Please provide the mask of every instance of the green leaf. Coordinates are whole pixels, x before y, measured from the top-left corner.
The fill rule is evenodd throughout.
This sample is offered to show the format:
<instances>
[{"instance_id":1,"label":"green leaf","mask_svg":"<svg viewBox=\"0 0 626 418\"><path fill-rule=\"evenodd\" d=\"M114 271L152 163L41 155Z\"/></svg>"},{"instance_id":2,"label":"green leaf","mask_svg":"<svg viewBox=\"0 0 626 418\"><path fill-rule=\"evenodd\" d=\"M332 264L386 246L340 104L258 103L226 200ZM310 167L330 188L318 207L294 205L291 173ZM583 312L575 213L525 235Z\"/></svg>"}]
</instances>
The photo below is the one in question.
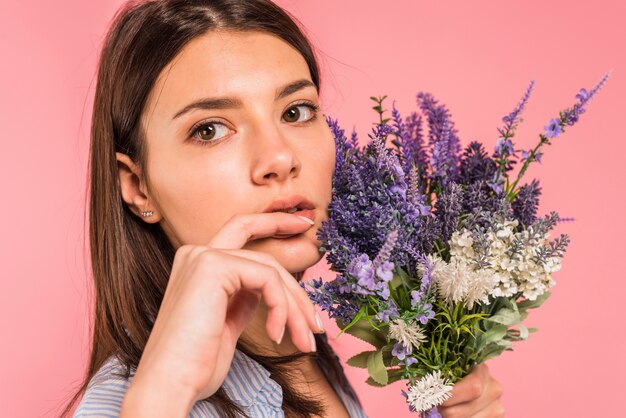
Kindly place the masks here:
<instances>
[{"instance_id":1,"label":"green leaf","mask_svg":"<svg viewBox=\"0 0 626 418\"><path fill-rule=\"evenodd\" d=\"M524 325L520 324L519 323L518 327L520 331L520 337L522 340L526 340L527 339L529 335L529 331Z\"/></svg>"},{"instance_id":2,"label":"green leaf","mask_svg":"<svg viewBox=\"0 0 626 418\"><path fill-rule=\"evenodd\" d=\"M507 308L501 308L494 316L483 318L487 321L489 321L504 325L510 326L519 323L521 318L519 312L515 310Z\"/></svg>"},{"instance_id":3,"label":"green leaf","mask_svg":"<svg viewBox=\"0 0 626 418\"><path fill-rule=\"evenodd\" d=\"M376 382L376 381L371 378L373 377L368 377L366 381L366 383L372 386L379 387L384 387L387 385L380 384Z\"/></svg>"},{"instance_id":4,"label":"green leaf","mask_svg":"<svg viewBox=\"0 0 626 418\"><path fill-rule=\"evenodd\" d=\"M369 357L372 353L376 353L376 351L365 351L354 356L347 360L347 364L354 367L361 368L367 368L367 362Z\"/></svg>"},{"instance_id":5,"label":"green leaf","mask_svg":"<svg viewBox=\"0 0 626 418\"><path fill-rule=\"evenodd\" d=\"M387 371L383 362L382 349L375 352L370 354L367 361L367 368L370 376L373 380L381 385L388 385L388 376Z\"/></svg>"},{"instance_id":6,"label":"green leaf","mask_svg":"<svg viewBox=\"0 0 626 418\"><path fill-rule=\"evenodd\" d=\"M490 328L477 338L476 349L479 353L486 349L490 344L500 340L506 335L508 327L505 325L497 324Z\"/></svg>"},{"instance_id":7,"label":"green leaf","mask_svg":"<svg viewBox=\"0 0 626 418\"><path fill-rule=\"evenodd\" d=\"M398 288L402 283L402 279L400 275L394 275L391 281L389 282L392 290L394 290Z\"/></svg>"},{"instance_id":8,"label":"green leaf","mask_svg":"<svg viewBox=\"0 0 626 418\"><path fill-rule=\"evenodd\" d=\"M480 357L483 362L489 359L497 356L507 349L506 347L493 343L486 347L481 353Z\"/></svg>"},{"instance_id":9,"label":"green leaf","mask_svg":"<svg viewBox=\"0 0 626 418\"><path fill-rule=\"evenodd\" d=\"M404 371L401 369L397 369L393 370L389 370L388 373L389 375L388 384L404 379ZM366 383L372 386L378 387L382 387L386 386L379 383L370 377L366 380Z\"/></svg>"},{"instance_id":10,"label":"green leaf","mask_svg":"<svg viewBox=\"0 0 626 418\"><path fill-rule=\"evenodd\" d=\"M370 344L379 349L387 344L386 337L386 333L379 331L374 330L366 319L361 319L355 323L349 328L345 332Z\"/></svg>"},{"instance_id":11,"label":"green leaf","mask_svg":"<svg viewBox=\"0 0 626 418\"><path fill-rule=\"evenodd\" d=\"M483 333L483 337L487 343L488 344L496 341L503 338L506 334L508 327L505 325L496 325L484 334Z\"/></svg>"},{"instance_id":12,"label":"green leaf","mask_svg":"<svg viewBox=\"0 0 626 418\"><path fill-rule=\"evenodd\" d=\"M540 307L548 298L551 294L550 290L545 292L545 293L537 297L535 301L529 300L525 300L517 304L519 309L532 309Z\"/></svg>"},{"instance_id":13,"label":"green leaf","mask_svg":"<svg viewBox=\"0 0 626 418\"><path fill-rule=\"evenodd\" d=\"M365 314L365 309L363 306L349 324L346 325L345 323L340 320L340 318L336 318L336 323L341 330L338 336L345 332L354 325L361 320L361 319Z\"/></svg>"}]
</instances>

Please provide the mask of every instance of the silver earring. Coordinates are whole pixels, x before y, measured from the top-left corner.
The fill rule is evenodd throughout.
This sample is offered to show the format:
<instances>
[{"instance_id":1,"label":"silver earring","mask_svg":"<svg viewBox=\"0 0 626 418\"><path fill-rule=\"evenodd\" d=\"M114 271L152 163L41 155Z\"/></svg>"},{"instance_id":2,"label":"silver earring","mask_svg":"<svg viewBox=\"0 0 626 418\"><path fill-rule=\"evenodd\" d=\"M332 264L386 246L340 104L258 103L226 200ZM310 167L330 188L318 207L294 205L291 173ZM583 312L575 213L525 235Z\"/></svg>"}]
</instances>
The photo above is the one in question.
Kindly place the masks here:
<instances>
[{"instance_id":1,"label":"silver earring","mask_svg":"<svg viewBox=\"0 0 626 418\"><path fill-rule=\"evenodd\" d=\"M142 216L147 217L149 217L153 215L153 211L143 211L141 212Z\"/></svg>"}]
</instances>

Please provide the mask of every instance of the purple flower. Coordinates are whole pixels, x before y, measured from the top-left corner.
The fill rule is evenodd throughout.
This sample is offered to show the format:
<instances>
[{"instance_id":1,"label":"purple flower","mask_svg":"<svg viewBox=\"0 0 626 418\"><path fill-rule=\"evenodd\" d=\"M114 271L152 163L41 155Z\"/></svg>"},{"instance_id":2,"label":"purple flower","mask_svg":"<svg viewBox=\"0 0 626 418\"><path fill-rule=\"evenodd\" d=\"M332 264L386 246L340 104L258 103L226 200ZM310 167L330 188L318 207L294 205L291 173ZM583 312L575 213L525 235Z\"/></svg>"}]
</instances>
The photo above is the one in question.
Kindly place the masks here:
<instances>
[{"instance_id":1,"label":"purple flower","mask_svg":"<svg viewBox=\"0 0 626 418\"><path fill-rule=\"evenodd\" d=\"M421 300L421 294L417 291L413 290L412 292L411 290L411 306L414 308Z\"/></svg>"},{"instance_id":2,"label":"purple flower","mask_svg":"<svg viewBox=\"0 0 626 418\"><path fill-rule=\"evenodd\" d=\"M432 308L432 304L428 303L427 303L420 309L420 313L417 314L416 318L421 324L425 324L427 323L429 319L431 319L435 316L435 312Z\"/></svg>"},{"instance_id":3,"label":"purple flower","mask_svg":"<svg viewBox=\"0 0 626 418\"><path fill-rule=\"evenodd\" d=\"M392 355L399 359L400 360L404 360L407 355L411 354L412 350L407 350L407 349L402 343L398 342L394 346L392 350Z\"/></svg>"},{"instance_id":4,"label":"purple flower","mask_svg":"<svg viewBox=\"0 0 626 418\"><path fill-rule=\"evenodd\" d=\"M378 125L372 140L368 145L368 149L374 152L376 156L376 167L380 176L385 178L385 184L388 184L387 188L390 193L397 194L404 198L407 190L407 185L405 181L405 175L402 167L396 155L386 148L385 137L392 129L390 125Z\"/></svg>"},{"instance_id":5,"label":"purple flower","mask_svg":"<svg viewBox=\"0 0 626 418\"><path fill-rule=\"evenodd\" d=\"M378 277L385 282L389 282L393 277L393 272L394 264L393 262L385 261L383 264L376 269L376 273L377 277Z\"/></svg>"},{"instance_id":6,"label":"purple flower","mask_svg":"<svg viewBox=\"0 0 626 418\"><path fill-rule=\"evenodd\" d=\"M541 189L539 186L539 182L537 179L533 179L531 183L523 185L519 190L517 195L512 203L513 215L523 226L528 227L535 221L539 203L539 197L541 193Z\"/></svg>"},{"instance_id":7,"label":"purple flower","mask_svg":"<svg viewBox=\"0 0 626 418\"><path fill-rule=\"evenodd\" d=\"M532 150L527 150L529 151L524 150L522 152L521 150L522 161L523 161L529 158L531 154ZM534 160L535 160L540 163L541 162L541 158L543 154L541 151L537 151L534 156Z\"/></svg>"},{"instance_id":8,"label":"purple flower","mask_svg":"<svg viewBox=\"0 0 626 418\"><path fill-rule=\"evenodd\" d=\"M460 165L461 184L470 184L491 177L495 172L497 168L495 162L489 157L484 149L483 144L477 141L471 141L464 150Z\"/></svg>"},{"instance_id":9,"label":"purple flower","mask_svg":"<svg viewBox=\"0 0 626 418\"><path fill-rule=\"evenodd\" d=\"M399 311L398 313L397 307L393 300L390 300L389 303L388 308L378 313L376 316L377 319L382 322L389 322L392 317L396 317L399 316Z\"/></svg>"},{"instance_id":10,"label":"purple flower","mask_svg":"<svg viewBox=\"0 0 626 418\"><path fill-rule=\"evenodd\" d=\"M440 237L443 242L447 242L457 228L462 209L462 199L463 191L461 185L451 181L439 196L435 204L435 214L441 230Z\"/></svg>"},{"instance_id":11,"label":"purple flower","mask_svg":"<svg viewBox=\"0 0 626 418\"><path fill-rule=\"evenodd\" d=\"M314 279L310 284L313 290L306 289L304 282L299 282L300 286L304 289L312 301L317 305L323 310L327 311L331 311L333 307L333 303L332 296L326 293L323 289L321 285L321 277L317 283Z\"/></svg>"},{"instance_id":12,"label":"purple flower","mask_svg":"<svg viewBox=\"0 0 626 418\"><path fill-rule=\"evenodd\" d=\"M432 169L431 177L436 178L440 178L443 185L445 186L447 181L456 179L458 175L458 167L459 155L461 151L460 141L457 135L458 131L455 128L449 112L445 105L439 104L432 94L425 92L421 92L417 94L417 103L420 108L427 119L429 128L429 144L432 149L431 154L430 162Z\"/></svg>"},{"instance_id":13,"label":"purple flower","mask_svg":"<svg viewBox=\"0 0 626 418\"><path fill-rule=\"evenodd\" d=\"M358 282L358 285L367 290L372 291L375 289L375 278L374 280L375 272L371 262L367 254L362 254L357 258L355 259L348 269L348 273L356 278Z\"/></svg>"},{"instance_id":14,"label":"purple flower","mask_svg":"<svg viewBox=\"0 0 626 418\"><path fill-rule=\"evenodd\" d=\"M388 234L385 242L373 262L373 267L378 271L381 265L389 260L398 238L398 230L393 230ZM385 268L387 270L392 270L394 266L392 262L391 265L387 264Z\"/></svg>"},{"instance_id":15,"label":"purple flower","mask_svg":"<svg viewBox=\"0 0 626 418\"><path fill-rule=\"evenodd\" d=\"M436 406L432 408L424 413L423 414L424 418L442 418L442 416L439 412Z\"/></svg>"},{"instance_id":16,"label":"purple flower","mask_svg":"<svg viewBox=\"0 0 626 418\"><path fill-rule=\"evenodd\" d=\"M546 133L546 137L550 138L557 137L562 131L562 126L561 128L559 119L553 118L544 126L544 128Z\"/></svg>"},{"instance_id":17,"label":"purple flower","mask_svg":"<svg viewBox=\"0 0 626 418\"><path fill-rule=\"evenodd\" d=\"M503 117L502 120L505 124L504 129L499 129L500 135L508 137L510 133L514 128L514 126L518 121L519 116L522 112L529 98L535 83L533 79L529 85L523 97L518 104L514 110L508 115Z\"/></svg>"},{"instance_id":18,"label":"purple flower","mask_svg":"<svg viewBox=\"0 0 626 418\"><path fill-rule=\"evenodd\" d=\"M487 182L487 184L492 190L498 194L503 192L504 188L505 180L503 176L498 176L498 175L497 171L492 177L490 181Z\"/></svg>"},{"instance_id":19,"label":"purple flower","mask_svg":"<svg viewBox=\"0 0 626 418\"><path fill-rule=\"evenodd\" d=\"M392 105L392 117L397 138L393 141L400 151L401 161L404 171L408 174L413 166L418 167L420 183L425 182L425 169L427 166L427 151L425 147L422 131L422 117L415 112L413 112L403 121L398 110L395 106L395 100Z\"/></svg>"},{"instance_id":20,"label":"purple flower","mask_svg":"<svg viewBox=\"0 0 626 418\"><path fill-rule=\"evenodd\" d=\"M412 357L406 357L406 360L404 361L400 361L399 364L402 365L410 366L411 365L418 362L418 361L416 358Z\"/></svg>"},{"instance_id":21,"label":"purple flower","mask_svg":"<svg viewBox=\"0 0 626 418\"><path fill-rule=\"evenodd\" d=\"M347 280L345 276L341 275L339 275L335 278L335 282L338 288L339 293L348 293L351 291L351 287Z\"/></svg>"},{"instance_id":22,"label":"purple flower","mask_svg":"<svg viewBox=\"0 0 626 418\"><path fill-rule=\"evenodd\" d=\"M503 127L498 129L500 136L495 147L495 151L492 157L497 161L498 165L505 173L511 171L516 163L516 152L512 141L511 140L514 136L518 123L523 120L519 117L523 110L529 98L535 82L533 80L529 85L523 97L513 111L501 119L505 123ZM492 182L493 190L498 190L500 185ZM488 173L481 178L485 179L489 177Z\"/></svg>"},{"instance_id":23,"label":"purple flower","mask_svg":"<svg viewBox=\"0 0 626 418\"><path fill-rule=\"evenodd\" d=\"M603 76L603 77L594 87L590 92L586 88L581 88L575 97L578 101L572 108L565 111L565 122L570 126L574 125L578 121L581 114L585 112L585 108L584 107L587 103L600 89L604 85L608 79L611 73L611 70Z\"/></svg>"},{"instance_id":24,"label":"purple flower","mask_svg":"<svg viewBox=\"0 0 626 418\"><path fill-rule=\"evenodd\" d=\"M512 141L508 139L498 138L495 148L495 150L496 154L501 155L507 156L512 155L514 154L514 150Z\"/></svg>"},{"instance_id":25,"label":"purple flower","mask_svg":"<svg viewBox=\"0 0 626 418\"><path fill-rule=\"evenodd\" d=\"M383 298L384 300L388 300L388 299L390 295L390 290L388 284L385 282L379 282L379 283L377 287L377 294Z\"/></svg>"},{"instance_id":26,"label":"purple flower","mask_svg":"<svg viewBox=\"0 0 626 418\"><path fill-rule=\"evenodd\" d=\"M377 123L372 129L372 133L368 136L372 139L376 138L381 139L384 141L388 135L394 133L394 128L390 125Z\"/></svg>"},{"instance_id":27,"label":"purple flower","mask_svg":"<svg viewBox=\"0 0 626 418\"><path fill-rule=\"evenodd\" d=\"M581 102L586 102L591 96L590 92L586 91L588 90L584 88L581 88L579 92L579 93L576 94L575 98Z\"/></svg>"}]
</instances>

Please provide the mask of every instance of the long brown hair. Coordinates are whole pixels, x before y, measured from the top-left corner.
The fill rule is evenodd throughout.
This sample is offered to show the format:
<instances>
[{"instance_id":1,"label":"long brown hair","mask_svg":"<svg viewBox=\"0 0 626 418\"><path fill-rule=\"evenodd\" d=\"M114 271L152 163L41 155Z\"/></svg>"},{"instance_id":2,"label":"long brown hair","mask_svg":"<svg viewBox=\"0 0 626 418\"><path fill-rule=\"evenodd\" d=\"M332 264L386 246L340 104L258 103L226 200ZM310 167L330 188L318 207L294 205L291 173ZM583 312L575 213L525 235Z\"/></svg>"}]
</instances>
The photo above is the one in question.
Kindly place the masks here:
<instances>
[{"instance_id":1,"label":"long brown hair","mask_svg":"<svg viewBox=\"0 0 626 418\"><path fill-rule=\"evenodd\" d=\"M125 367L127 377L136 369L159 309L169 279L175 251L159 224L148 224L136 217L122 201L119 185L116 152L127 154L140 166L145 166L144 134L140 126L140 119L148 96L158 75L189 41L211 30L260 31L276 35L298 50L308 65L313 82L320 91L319 69L314 51L293 17L269 0L159 0L153 1L129 2L118 11L106 36L100 58L92 117L89 174L89 234L92 270L95 292L94 322L88 370L78 390L62 412L65 417L86 389L90 380L110 356L116 356ZM300 353L285 357L262 357L254 354L240 341L238 348L264 366L283 388L283 408L288 415L308 417L312 414L322 415L324 410L322 403L291 389L289 372L285 365L312 354L329 380L341 386L359 403L334 352L323 335L316 335L318 350L316 354ZM221 388L209 398L229 418L243 413Z\"/></svg>"}]
</instances>

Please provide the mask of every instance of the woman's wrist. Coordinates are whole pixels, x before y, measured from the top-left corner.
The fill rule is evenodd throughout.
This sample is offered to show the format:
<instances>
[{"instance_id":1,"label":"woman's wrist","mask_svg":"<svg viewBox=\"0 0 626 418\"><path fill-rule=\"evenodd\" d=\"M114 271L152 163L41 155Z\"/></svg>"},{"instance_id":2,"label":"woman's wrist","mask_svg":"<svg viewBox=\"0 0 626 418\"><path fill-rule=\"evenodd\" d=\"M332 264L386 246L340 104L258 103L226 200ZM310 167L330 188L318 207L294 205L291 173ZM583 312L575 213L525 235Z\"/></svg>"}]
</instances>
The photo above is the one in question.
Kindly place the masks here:
<instances>
[{"instance_id":1,"label":"woman's wrist","mask_svg":"<svg viewBox=\"0 0 626 418\"><path fill-rule=\"evenodd\" d=\"M174 379L168 379L166 375L161 378L150 376L138 376L136 375L127 391L123 401L120 413L120 418L132 418L142 416L146 416L158 418L162 417L173 418L179 417L186 418L195 401L195 392L191 387L175 383Z\"/></svg>"}]
</instances>

